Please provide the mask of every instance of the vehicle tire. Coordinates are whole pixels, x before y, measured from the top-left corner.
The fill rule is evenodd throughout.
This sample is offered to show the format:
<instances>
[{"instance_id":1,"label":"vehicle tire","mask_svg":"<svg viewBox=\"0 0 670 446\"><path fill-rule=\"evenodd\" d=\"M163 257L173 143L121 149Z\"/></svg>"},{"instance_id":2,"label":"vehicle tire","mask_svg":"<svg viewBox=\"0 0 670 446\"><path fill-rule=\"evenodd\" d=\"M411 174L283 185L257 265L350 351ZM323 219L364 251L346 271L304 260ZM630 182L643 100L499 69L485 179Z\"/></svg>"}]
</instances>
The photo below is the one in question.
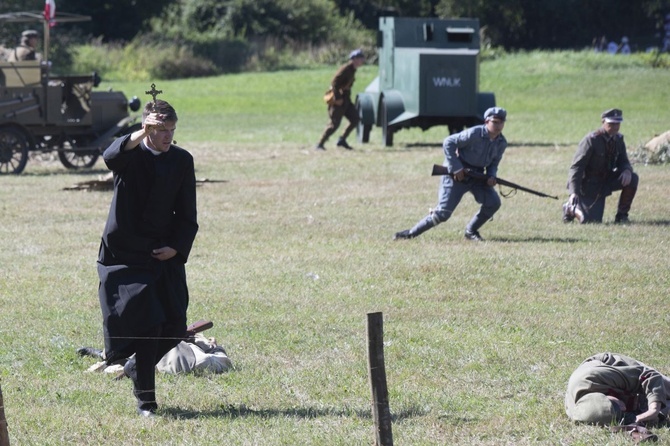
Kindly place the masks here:
<instances>
[{"instance_id":1,"label":"vehicle tire","mask_svg":"<svg viewBox=\"0 0 670 446\"><path fill-rule=\"evenodd\" d=\"M369 141L371 128L372 126L368 124L363 124L362 111L360 102L357 101L356 104L357 112L359 117L359 121L356 129L357 141L360 143L368 143Z\"/></svg>"},{"instance_id":2,"label":"vehicle tire","mask_svg":"<svg viewBox=\"0 0 670 446\"><path fill-rule=\"evenodd\" d=\"M382 132L382 140L383 144L387 147L393 146L393 133L394 129L388 123L388 112L386 103L383 97L379 108L380 112L380 116Z\"/></svg>"},{"instance_id":3,"label":"vehicle tire","mask_svg":"<svg viewBox=\"0 0 670 446\"><path fill-rule=\"evenodd\" d=\"M360 122L359 123L357 127L357 141L360 143L368 143L370 137L371 125L365 125Z\"/></svg>"},{"instance_id":4,"label":"vehicle tire","mask_svg":"<svg viewBox=\"0 0 670 446\"><path fill-rule=\"evenodd\" d=\"M91 168L96 162L100 155L100 151L97 149L91 149L77 150L78 141L72 139L65 142L62 147L58 149L58 157L61 162L66 168L75 170L78 169ZM84 147L86 146L86 141L79 141L80 145Z\"/></svg>"},{"instance_id":5,"label":"vehicle tire","mask_svg":"<svg viewBox=\"0 0 670 446\"><path fill-rule=\"evenodd\" d=\"M458 133L462 131L464 127L462 125L458 124L449 124L448 126L449 134L452 135Z\"/></svg>"},{"instance_id":6,"label":"vehicle tire","mask_svg":"<svg viewBox=\"0 0 670 446\"><path fill-rule=\"evenodd\" d=\"M29 138L24 132L17 128L6 126L0 128L0 174L20 174L24 169L28 161L29 143Z\"/></svg>"}]
</instances>

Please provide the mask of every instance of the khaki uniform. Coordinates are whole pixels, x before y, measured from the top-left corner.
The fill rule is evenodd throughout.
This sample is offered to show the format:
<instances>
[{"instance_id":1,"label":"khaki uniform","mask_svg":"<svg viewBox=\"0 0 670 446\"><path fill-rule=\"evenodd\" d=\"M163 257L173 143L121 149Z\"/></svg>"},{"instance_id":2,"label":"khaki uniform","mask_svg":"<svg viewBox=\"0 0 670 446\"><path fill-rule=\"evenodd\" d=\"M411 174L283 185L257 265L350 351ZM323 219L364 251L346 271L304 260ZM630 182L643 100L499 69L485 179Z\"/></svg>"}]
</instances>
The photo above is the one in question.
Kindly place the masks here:
<instances>
[{"instance_id":1,"label":"khaki uniform","mask_svg":"<svg viewBox=\"0 0 670 446\"><path fill-rule=\"evenodd\" d=\"M37 60L35 49L27 45L22 44L17 47L9 52L8 61L10 62L14 62L28 60Z\"/></svg>"},{"instance_id":2,"label":"khaki uniform","mask_svg":"<svg viewBox=\"0 0 670 446\"><path fill-rule=\"evenodd\" d=\"M349 122L349 124L339 139L345 140L353 130L357 127L359 120L358 113L351 99L351 90L354 83L356 70L353 61L349 61L348 63L340 67L336 73L331 83L331 87L334 94L335 101L339 103L341 101L340 105L335 104L329 105L328 110L330 121L317 145L323 145L328 139L339 127L344 116Z\"/></svg>"},{"instance_id":3,"label":"khaki uniform","mask_svg":"<svg viewBox=\"0 0 670 446\"><path fill-rule=\"evenodd\" d=\"M644 407L653 402L660 402L662 407L666 406L668 399L666 392L667 378L656 370L632 358L622 355L611 353L600 353L586 359L570 376L565 397L565 408L567 416L574 421L599 424L609 424L623 415L616 412L612 403L605 397L609 395L617 398L625 403L627 412L642 412Z\"/></svg>"},{"instance_id":4,"label":"khaki uniform","mask_svg":"<svg viewBox=\"0 0 670 446\"><path fill-rule=\"evenodd\" d=\"M627 156L623 135L619 134L610 137L602 128L583 138L578 147L569 170L568 186L569 194L577 194L580 199L580 204L585 217L584 222L601 222L603 217L605 200L612 192L618 190L622 191L618 204L617 215L627 215L630 209L637 190L639 178L634 172ZM618 178L624 170L630 170L632 174L631 183L624 188Z\"/></svg>"}]
</instances>

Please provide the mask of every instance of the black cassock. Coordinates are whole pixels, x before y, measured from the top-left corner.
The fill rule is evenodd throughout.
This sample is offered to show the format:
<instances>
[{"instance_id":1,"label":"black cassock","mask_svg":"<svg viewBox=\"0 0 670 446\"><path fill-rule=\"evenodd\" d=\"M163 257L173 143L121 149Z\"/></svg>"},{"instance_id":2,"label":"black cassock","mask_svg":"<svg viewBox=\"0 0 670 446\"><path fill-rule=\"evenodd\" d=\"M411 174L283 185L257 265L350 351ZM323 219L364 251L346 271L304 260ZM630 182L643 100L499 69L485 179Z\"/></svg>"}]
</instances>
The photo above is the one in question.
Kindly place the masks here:
<instances>
[{"instance_id":1,"label":"black cassock","mask_svg":"<svg viewBox=\"0 0 670 446\"><path fill-rule=\"evenodd\" d=\"M188 152L174 145L166 152L156 155L149 151L143 143L127 152L121 150L129 139L128 135L115 140L104 152L103 159L114 174L114 194L102 239L98 259L99 297L103 318L106 359L108 363L127 357L134 353L133 340L142 336L148 329L158 326L170 327L168 332L185 334L186 316L189 298L185 270L185 265L198 229L196 206L196 187L193 158ZM166 246L173 247L178 254L167 261L155 260L151 255L153 249Z\"/></svg>"}]
</instances>

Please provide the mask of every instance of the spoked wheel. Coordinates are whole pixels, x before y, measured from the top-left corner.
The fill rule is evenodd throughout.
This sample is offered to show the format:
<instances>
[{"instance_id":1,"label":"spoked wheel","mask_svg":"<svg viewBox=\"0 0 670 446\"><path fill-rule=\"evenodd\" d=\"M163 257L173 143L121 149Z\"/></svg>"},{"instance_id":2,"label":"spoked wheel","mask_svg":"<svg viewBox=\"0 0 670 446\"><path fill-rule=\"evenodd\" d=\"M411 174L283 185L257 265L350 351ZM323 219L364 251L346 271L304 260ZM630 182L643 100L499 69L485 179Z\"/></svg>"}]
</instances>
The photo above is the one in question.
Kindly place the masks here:
<instances>
[{"instance_id":1,"label":"spoked wheel","mask_svg":"<svg viewBox=\"0 0 670 446\"><path fill-rule=\"evenodd\" d=\"M28 161L29 141L27 136L19 129L11 127L0 127L0 174L20 174L24 169Z\"/></svg>"},{"instance_id":2,"label":"spoked wheel","mask_svg":"<svg viewBox=\"0 0 670 446\"><path fill-rule=\"evenodd\" d=\"M96 162L100 155L100 151L97 149L79 149L78 146L82 147L86 147L86 140L81 141L74 139L69 139L64 142L61 148L58 149L58 155L59 159L64 166L69 169L74 169L91 168Z\"/></svg>"},{"instance_id":3,"label":"spoked wheel","mask_svg":"<svg viewBox=\"0 0 670 446\"><path fill-rule=\"evenodd\" d=\"M389 125L387 105L383 97L380 106L380 113L382 132L382 140L385 146L389 147L393 146L393 133L394 129Z\"/></svg>"}]
</instances>

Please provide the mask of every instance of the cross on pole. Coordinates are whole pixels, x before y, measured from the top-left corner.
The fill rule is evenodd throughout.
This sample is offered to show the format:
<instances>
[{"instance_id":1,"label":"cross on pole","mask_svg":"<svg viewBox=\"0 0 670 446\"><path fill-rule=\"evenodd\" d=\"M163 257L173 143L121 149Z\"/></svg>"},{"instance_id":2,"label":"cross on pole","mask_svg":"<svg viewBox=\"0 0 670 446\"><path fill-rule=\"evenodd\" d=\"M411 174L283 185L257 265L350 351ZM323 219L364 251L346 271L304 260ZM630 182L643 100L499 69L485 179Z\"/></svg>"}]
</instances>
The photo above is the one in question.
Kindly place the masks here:
<instances>
[{"instance_id":1,"label":"cross on pole","mask_svg":"<svg viewBox=\"0 0 670 446\"><path fill-rule=\"evenodd\" d=\"M152 96L153 100L153 105L155 109L156 101L156 96L163 93L162 90L156 90L156 88L155 83L152 83L151 86L151 90L145 91L145 93Z\"/></svg>"}]
</instances>

